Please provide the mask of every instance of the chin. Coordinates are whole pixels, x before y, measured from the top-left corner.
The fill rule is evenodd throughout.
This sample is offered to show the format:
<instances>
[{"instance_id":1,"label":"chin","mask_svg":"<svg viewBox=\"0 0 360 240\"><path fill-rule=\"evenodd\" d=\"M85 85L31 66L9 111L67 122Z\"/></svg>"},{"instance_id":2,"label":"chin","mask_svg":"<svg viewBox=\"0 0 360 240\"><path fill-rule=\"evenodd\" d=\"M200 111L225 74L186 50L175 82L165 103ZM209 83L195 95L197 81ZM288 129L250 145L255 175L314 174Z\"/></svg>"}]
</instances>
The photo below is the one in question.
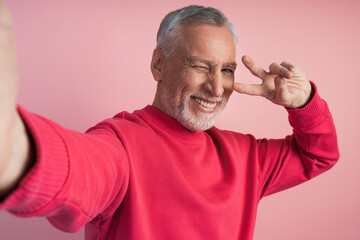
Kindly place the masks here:
<instances>
[{"instance_id":1,"label":"chin","mask_svg":"<svg viewBox=\"0 0 360 240\"><path fill-rule=\"evenodd\" d=\"M193 114L197 116L193 118L193 115L189 110L185 108L176 118L179 123L184 127L191 131L197 132L200 131L205 131L213 127L221 111L217 111L216 113L210 114L203 113L199 113Z\"/></svg>"}]
</instances>

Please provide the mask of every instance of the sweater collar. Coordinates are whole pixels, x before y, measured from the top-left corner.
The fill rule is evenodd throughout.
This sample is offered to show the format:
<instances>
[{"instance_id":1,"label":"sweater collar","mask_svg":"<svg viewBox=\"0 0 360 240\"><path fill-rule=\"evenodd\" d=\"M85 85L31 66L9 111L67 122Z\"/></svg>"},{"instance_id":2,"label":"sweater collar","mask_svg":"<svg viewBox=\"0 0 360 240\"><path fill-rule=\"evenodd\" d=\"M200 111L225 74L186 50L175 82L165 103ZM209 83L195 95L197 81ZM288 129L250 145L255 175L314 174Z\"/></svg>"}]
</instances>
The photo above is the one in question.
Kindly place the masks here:
<instances>
[{"instance_id":1,"label":"sweater collar","mask_svg":"<svg viewBox=\"0 0 360 240\"><path fill-rule=\"evenodd\" d=\"M146 107L139 111L140 115L144 115L143 120L153 127L160 131L165 132L170 135L187 140L191 140L198 141L207 134L203 131L196 131L198 132L191 131L185 128L176 120L172 118L155 107L151 105L147 105Z\"/></svg>"}]
</instances>

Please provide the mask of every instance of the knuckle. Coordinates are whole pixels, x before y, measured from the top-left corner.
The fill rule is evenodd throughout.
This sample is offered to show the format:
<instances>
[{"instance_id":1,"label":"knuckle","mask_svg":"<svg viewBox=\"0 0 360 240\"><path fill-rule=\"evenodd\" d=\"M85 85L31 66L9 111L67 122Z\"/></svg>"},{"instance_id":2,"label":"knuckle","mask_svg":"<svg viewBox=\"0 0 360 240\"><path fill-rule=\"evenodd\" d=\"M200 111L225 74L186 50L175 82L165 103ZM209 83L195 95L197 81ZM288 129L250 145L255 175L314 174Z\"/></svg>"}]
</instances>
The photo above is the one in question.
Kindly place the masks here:
<instances>
[{"instance_id":1,"label":"knuckle","mask_svg":"<svg viewBox=\"0 0 360 240\"><path fill-rule=\"evenodd\" d=\"M274 62L269 65L269 69L273 70L278 68L278 64Z\"/></svg>"}]
</instances>

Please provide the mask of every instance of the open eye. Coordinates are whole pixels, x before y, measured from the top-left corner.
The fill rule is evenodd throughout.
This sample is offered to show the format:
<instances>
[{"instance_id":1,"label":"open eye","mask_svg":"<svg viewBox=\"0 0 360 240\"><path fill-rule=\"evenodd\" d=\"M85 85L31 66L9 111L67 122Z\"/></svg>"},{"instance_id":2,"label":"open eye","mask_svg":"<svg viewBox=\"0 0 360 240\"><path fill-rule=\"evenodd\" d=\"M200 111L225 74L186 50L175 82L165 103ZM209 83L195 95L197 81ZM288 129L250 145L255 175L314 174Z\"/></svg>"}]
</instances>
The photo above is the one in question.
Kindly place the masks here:
<instances>
[{"instance_id":1,"label":"open eye","mask_svg":"<svg viewBox=\"0 0 360 240\"><path fill-rule=\"evenodd\" d=\"M223 70L222 68L222 72L229 73L230 74L234 74L234 71L232 69L228 68L224 68Z\"/></svg>"}]
</instances>

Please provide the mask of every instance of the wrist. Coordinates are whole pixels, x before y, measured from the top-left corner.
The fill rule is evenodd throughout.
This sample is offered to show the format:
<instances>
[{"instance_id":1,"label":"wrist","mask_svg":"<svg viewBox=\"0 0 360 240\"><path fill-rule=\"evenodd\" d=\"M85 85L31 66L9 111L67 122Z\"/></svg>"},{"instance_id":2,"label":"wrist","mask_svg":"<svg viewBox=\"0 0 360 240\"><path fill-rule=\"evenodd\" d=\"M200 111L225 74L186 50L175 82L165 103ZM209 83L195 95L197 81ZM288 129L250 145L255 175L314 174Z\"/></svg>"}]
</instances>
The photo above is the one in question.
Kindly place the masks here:
<instances>
[{"instance_id":1,"label":"wrist","mask_svg":"<svg viewBox=\"0 0 360 240\"><path fill-rule=\"evenodd\" d=\"M289 120L292 127L297 128L307 128L312 126L318 123L319 120L321 119L327 108L325 101L321 99L318 93L316 85L312 82L311 81L313 92L312 96L310 99L308 103L301 108L292 109L288 108L286 108L289 114Z\"/></svg>"},{"instance_id":2,"label":"wrist","mask_svg":"<svg viewBox=\"0 0 360 240\"><path fill-rule=\"evenodd\" d=\"M2 149L1 154L0 178L0 198L6 196L11 190L17 186L17 185L29 168L31 164L30 143L26 129L19 115L17 114L11 128L7 128L7 140L4 148Z\"/></svg>"}]
</instances>

